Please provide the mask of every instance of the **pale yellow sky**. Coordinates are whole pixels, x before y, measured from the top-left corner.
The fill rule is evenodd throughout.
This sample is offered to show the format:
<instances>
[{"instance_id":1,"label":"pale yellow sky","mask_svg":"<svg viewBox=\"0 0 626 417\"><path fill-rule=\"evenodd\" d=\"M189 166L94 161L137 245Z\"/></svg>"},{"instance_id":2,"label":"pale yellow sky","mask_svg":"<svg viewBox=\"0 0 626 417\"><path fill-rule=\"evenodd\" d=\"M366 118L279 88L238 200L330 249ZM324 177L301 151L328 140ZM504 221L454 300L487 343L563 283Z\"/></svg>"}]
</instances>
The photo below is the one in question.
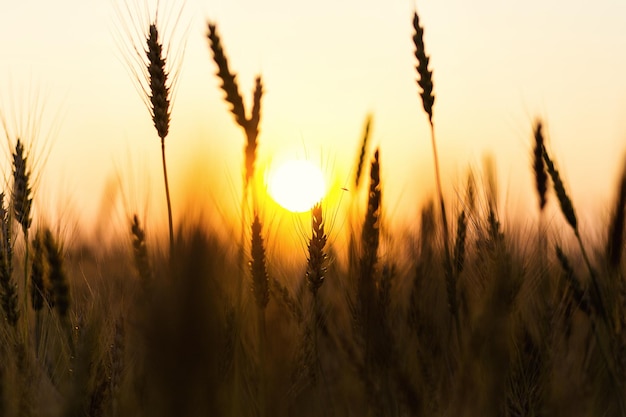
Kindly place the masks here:
<instances>
[{"instance_id":1,"label":"pale yellow sky","mask_svg":"<svg viewBox=\"0 0 626 417\"><path fill-rule=\"evenodd\" d=\"M373 144L381 147L385 202L388 216L411 221L417 216L419 202L435 191L428 124L418 96L411 22L414 5L413 1L359 0L300 2L285 0L196 0L186 2L179 30L189 32L166 146L175 217L183 217L185 196L194 188L197 199L227 211L239 204L243 138L224 103L205 35L207 18L216 21L232 70L237 72L244 100L249 100L255 74L261 73L265 83L259 153L260 166L280 152L319 155L328 174L348 184L366 113L373 113ZM503 202L513 207L535 206L530 169L531 124L536 115L546 118L550 146L583 219L603 216L615 185L616 173L626 149L626 3L620 0L503 2L494 0L430 0L417 3L434 74L435 121L445 188L452 194L471 163L478 166L487 151L496 157ZM165 220L159 142L147 112L133 84L114 36L119 23L110 0L6 1L0 19L3 58L0 62L0 103L9 120L23 116L37 92L45 104L42 131L54 134L39 190L46 212L56 209L89 222L96 218L107 182L120 175L133 210L149 199L148 218ZM190 174L200 176L193 187L188 186ZM2 165L5 178L10 172L7 157Z\"/></svg>"}]
</instances>

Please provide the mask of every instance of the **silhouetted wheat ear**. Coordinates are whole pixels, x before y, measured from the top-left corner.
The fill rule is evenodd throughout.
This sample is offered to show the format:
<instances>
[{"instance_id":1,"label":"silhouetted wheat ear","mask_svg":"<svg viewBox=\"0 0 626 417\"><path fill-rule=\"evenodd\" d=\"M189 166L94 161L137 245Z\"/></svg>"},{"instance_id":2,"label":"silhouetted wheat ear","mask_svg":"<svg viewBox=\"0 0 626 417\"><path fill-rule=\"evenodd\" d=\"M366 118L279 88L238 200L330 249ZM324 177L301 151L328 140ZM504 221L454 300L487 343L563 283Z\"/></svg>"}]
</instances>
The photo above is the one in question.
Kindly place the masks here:
<instances>
[{"instance_id":1,"label":"silhouetted wheat ear","mask_svg":"<svg viewBox=\"0 0 626 417\"><path fill-rule=\"evenodd\" d=\"M620 264L625 242L624 240L626 209L626 161L625 159L621 179L618 188L618 193L608 232L607 250L606 248L608 262L613 268L618 268Z\"/></svg>"},{"instance_id":2,"label":"silhouetted wheat ear","mask_svg":"<svg viewBox=\"0 0 626 417\"><path fill-rule=\"evenodd\" d=\"M458 217L457 224L457 230L455 242L454 253L454 261L455 271L457 276L462 272L464 267L465 253L465 244L467 228L467 218L465 214L465 211L461 211Z\"/></svg>"},{"instance_id":3,"label":"silhouetted wheat ear","mask_svg":"<svg viewBox=\"0 0 626 417\"><path fill-rule=\"evenodd\" d=\"M11 326L15 327L19 318L19 313L17 305L17 286L12 277L12 255L11 230L11 223L10 214L5 205L5 194L0 192L0 226L1 232L0 253L0 301L7 321Z\"/></svg>"},{"instance_id":4,"label":"silhouetted wheat ear","mask_svg":"<svg viewBox=\"0 0 626 417\"><path fill-rule=\"evenodd\" d=\"M49 278L52 288L52 292L54 300L54 305L60 317L66 317L69 307L70 302L69 297L69 288L65 272L63 268L63 258L57 242L48 228L44 233L44 245L46 250L49 269Z\"/></svg>"},{"instance_id":5,"label":"silhouetted wheat ear","mask_svg":"<svg viewBox=\"0 0 626 417\"><path fill-rule=\"evenodd\" d=\"M539 198L539 206L541 212L546 205L547 179L545 164L543 158L544 140L542 130L542 122L537 120L534 131L535 145L533 153L533 168L535 176L536 188Z\"/></svg>"},{"instance_id":6,"label":"silhouetted wheat ear","mask_svg":"<svg viewBox=\"0 0 626 417\"><path fill-rule=\"evenodd\" d=\"M307 261L307 265L306 276L311 292L315 295L317 291L324 281L326 269L325 265L327 256L324 250L327 241L327 237L324 230L323 216L321 202L312 207L311 213L312 235L308 247L309 255Z\"/></svg>"},{"instance_id":7,"label":"silhouetted wheat ear","mask_svg":"<svg viewBox=\"0 0 626 417\"><path fill-rule=\"evenodd\" d=\"M572 203L566 192L558 171L557 171L544 145L543 150L543 158L546 164L547 170L551 177L556 194L559 201L562 212L567 221L574 230L577 231L577 220Z\"/></svg>"},{"instance_id":8,"label":"silhouetted wheat ear","mask_svg":"<svg viewBox=\"0 0 626 417\"><path fill-rule=\"evenodd\" d=\"M13 155L13 178L14 180L12 198L14 215L16 219L21 226L25 237L31 224L31 209L32 203L31 190L29 185L30 173L27 169L27 160L22 142L18 138Z\"/></svg>"},{"instance_id":9,"label":"silhouetted wheat ear","mask_svg":"<svg viewBox=\"0 0 626 417\"><path fill-rule=\"evenodd\" d=\"M215 62L218 67L218 76L222 81L221 87L226 94L226 101L232 105L231 111L238 125L245 129L247 124L243 100L240 94L236 80L236 74L230 72L226 56L223 49L215 24L209 22L208 26L209 30L208 35Z\"/></svg>"},{"instance_id":10,"label":"silhouetted wheat ear","mask_svg":"<svg viewBox=\"0 0 626 417\"><path fill-rule=\"evenodd\" d=\"M564 274L564 276L571 290L574 300L582 311L591 318L592 312L586 296L581 284L574 271L567 257L558 244L555 248L556 255Z\"/></svg>"},{"instance_id":11,"label":"silhouetted wheat ear","mask_svg":"<svg viewBox=\"0 0 626 417\"><path fill-rule=\"evenodd\" d=\"M150 95L151 111L154 125L157 131L159 136L162 140L168 135L170 119L170 91L168 85L168 74L165 68L166 62L162 52L162 44L159 39L158 30L155 24L151 24L149 28L149 35L147 39L147 49Z\"/></svg>"},{"instance_id":12,"label":"silhouetted wheat ear","mask_svg":"<svg viewBox=\"0 0 626 417\"><path fill-rule=\"evenodd\" d=\"M367 212L362 231L362 264L363 272L373 273L373 269L377 261L377 253L379 245L381 207L381 187L380 174L379 151L378 148L374 154L370 170L370 183Z\"/></svg>"},{"instance_id":13,"label":"silhouetted wheat ear","mask_svg":"<svg viewBox=\"0 0 626 417\"><path fill-rule=\"evenodd\" d=\"M44 266L43 262L44 256L44 249L40 233L37 233L35 237L32 241L33 257L30 274L31 278L31 284L30 288L31 302L32 306L35 311L39 311L43 308L44 302L44 295L45 291L44 282Z\"/></svg>"},{"instance_id":14,"label":"silhouetted wheat ear","mask_svg":"<svg viewBox=\"0 0 626 417\"><path fill-rule=\"evenodd\" d=\"M250 267L252 278L252 288L258 308L262 310L266 307L269 301L269 281L266 266L266 257L262 233L262 225L256 212L254 218L252 225L251 254L252 259L250 263Z\"/></svg>"},{"instance_id":15,"label":"silhouetted wheat ear","mask_svg":"<svg viewBox=\"0 0 626 417\"><path fill-rule=\"evenodd\" d=\"M261 100L263 93L263 87L261 77L257 76L255 80L255 88L253 94L253 104L251 118L247 120L245 129L247 141L245 150L246 156L246 182L248 183L254 175L256 158L257 140L259 132L259 126L261 111Z\"/></svg>"},{"instance_id":16,"label":"silhouetted wheat ear","mask_svg":"<svg viewBox=\"0 0 626 417\"><path fill-rule=\"evenodd\" d=\"M417 81L422 90L420 94L423 102L424 111L429 115L429 120L432 124L433 108L435 98L433 94L433 88L432 71L428 69L429 59L425 52L425 48L423 38L424 32L419 23L419 18L417 12L414 13L413 25L415 32L413 39L416 48L415 55L418 61L417 71L420 77L418 81Z\"/></svg>"},{"instance_id":17,"label":"silhouetted wheat ear","mask_svg":"<svg viewBox=\"0 0 626 417\"><path fill-rule=\"evenodd\" d=\"M372 116L368 114L365 124L362 138L361 143L360 152L357 160L357 164L355 178L355 189L359 188L361 180L363 168L365 155L367 151L367 146L369 141L371 129L372 120Z\"/></svg>"},{"instance_id":18,"label":"silhouetted wheat ear","mask_svg":"<svg viewBox=\"0 0 626 417\"><path fill-rule=\"evenodd\" d=\"M145 233L139 222L137 215L134 215L131 227L133 254L136 268L140 278L145 281L149 281L151 278L151 272L145 236Z\"/></svg>"}]
</instances>

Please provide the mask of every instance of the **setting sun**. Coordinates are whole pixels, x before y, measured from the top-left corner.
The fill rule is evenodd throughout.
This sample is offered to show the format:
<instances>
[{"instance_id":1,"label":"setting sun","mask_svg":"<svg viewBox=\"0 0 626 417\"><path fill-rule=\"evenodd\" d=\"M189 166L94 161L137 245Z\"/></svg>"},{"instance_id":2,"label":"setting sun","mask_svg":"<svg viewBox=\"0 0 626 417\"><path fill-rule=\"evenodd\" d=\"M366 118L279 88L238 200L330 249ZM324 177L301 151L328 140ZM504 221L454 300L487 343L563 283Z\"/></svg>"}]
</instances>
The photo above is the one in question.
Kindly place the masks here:
<instances>
[{"instance_id":1,"label":"setting sun","mask_svg":"<svg viewBox=\"0 0 626 417\"><path fill-rule=\"evenodd\" d=\"M280 205L286 209L293 212L302 212L310 210L313 205L324 197L326 190L326 186L324 177L319 167L308 161L302 160L291 160L271 169L269 173L267 186L269 195Z\"/></svg>"}]
</instances>

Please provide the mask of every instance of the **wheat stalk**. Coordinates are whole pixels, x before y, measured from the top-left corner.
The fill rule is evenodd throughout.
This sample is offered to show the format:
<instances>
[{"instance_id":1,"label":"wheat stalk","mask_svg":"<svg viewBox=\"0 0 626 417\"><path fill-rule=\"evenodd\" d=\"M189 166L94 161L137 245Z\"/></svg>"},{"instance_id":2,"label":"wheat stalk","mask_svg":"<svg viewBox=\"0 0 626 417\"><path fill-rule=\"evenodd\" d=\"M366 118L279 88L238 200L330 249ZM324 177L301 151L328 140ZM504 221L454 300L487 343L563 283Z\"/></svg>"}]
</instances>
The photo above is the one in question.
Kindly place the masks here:
<instances>
[{"instance_id":1,"label":"wheat stalk","mask_svg":"<svg viewBox=\"0 0 626 417\"><path fill-rule=\"evenodd\" d=\"M29 239L28 234L31 223L32 193L29 183L30 181L30 173L27 167L27 159L23 144L18 137L13 155L13 183L12 196L13 212L16 220L21 226L24 238L25 245L23 289L24 327L25 339L28 329L27 313L28 309L28 268L29 246Z\"/></svg>"},{"instance_id":2,"label":"wheat stalk","mask_svg":"<svg viewBox=\"0 0 626 417\"><path fill-rule=\"evenodd\" d=\"M173 39L177 24L183 12L183 7L174 17L174 24L170 25L166 22L162 24L157 10L153 17L147 17L150 13L140 9L135 10L127 4L125 10L115 7L121 26L120 41L120 48L125 55L125 59L138 91L150 114L154 126L161 143L161 152L164 184L168 216L170 255L172 255L174 242L173 218L165 151L165 140L170 130L171 114L180 66L185 49L184 42L179 45L180 51L173 55L170 41ZM175 13L173 9L165 11L167 15ZM149 10L148 4L144 4L146 10ZM167 38L168 43L164 42L163 38Z\"/></svg>"},{"instance_id":3,"label":"wheat stalk","mask_svg":"<svg viewBox=\"0 0 626 417\"><path fill-rule=\"evenodd\" d=\"M44 303L44 297L43 295L45 291L43 277L44 279L44 273L43 256L44 256L42 243L40 234L38 232L32 242L33 256L30 275L31 279L31 305L36 312L40 311L43 307Z\"/></svg>"},{"instance_id":4,"label":"wheat stalk","mask_svg":"<svg viewBox=\"0 0 626 417\"><path fill-rule=\"evenodd\" d=\"M147 45L146 55L148 59L147 66L149 77L151 112L154 125L161 140L161 144L162 162L168 212L169 235L170 241L170 254L173 249L174 239L172 211L166 163L165 150L165 139L169 133L171 92L168 83L168 73L166 69L166 56L163 55L163 45L159 37L158 29L155 22L149 26L149 33L146 41Z\"/></svg>"},{"instance_id":5,"label":"wheat stalk","mask_svg":"<svg viewBox=\"0 0 626 417\"><path fill-rule=\"evenodd\" d=\"M437 151L433 118L433 107L435 99L433 92L433 88L432 71L428 69L430 57L426 55L423 37L425 32L420 25L418 13L414 12L413 27L415 32L413 38L415 49L415 56L418 61L417 72L420 78L417 80L419 87L423 90L419 93L422 99L423 107L428 116L431 130L431 140L433 152L436 183L441 213L444 245L445 267L448 283L450 289L454 288L454 291L449 291L449 303L453 318L455 322L457 330L457 335L460 339L460 323L456 306L456 280L453 276L453 268L450 250L449 231L446 211L441 182L438 153Z\"/></svg>"},{"instance_id":6,"label":"wheat stalk","mask_svg":"<svg viewBox=\"0 0 626 417\"><path fill-rule=\"evenodd\" d=\"M37 357L39 356L40 343L42 328L42 322L41 311L44 305L44 295L45 291L44 280L44 265L43 261L44 255L44 250L40 233L36 233L36 235L32 242L33 256L30 278L31 283L30 288L31 304L35 313L35 349Z\"/></svg>"},{"instance_id":7,"label":"wheat stalk","mask_svg":"<svg viewBox=\"0 0 626 417\"><path fill-rule=\"evenodd\" d=\"M254 295L258 309L257 345L259 382L257 388L258 410L261 417L265 415L266 411L266 390L265 384L267 383L266 370L266 323L265 316L266 310L269 300L269 281L266 263L266 256L264 244L262 236L262 225L256 212L251 228L251 254L250 269L252 277L252 291Z\"/></svg>"}]
</instances>

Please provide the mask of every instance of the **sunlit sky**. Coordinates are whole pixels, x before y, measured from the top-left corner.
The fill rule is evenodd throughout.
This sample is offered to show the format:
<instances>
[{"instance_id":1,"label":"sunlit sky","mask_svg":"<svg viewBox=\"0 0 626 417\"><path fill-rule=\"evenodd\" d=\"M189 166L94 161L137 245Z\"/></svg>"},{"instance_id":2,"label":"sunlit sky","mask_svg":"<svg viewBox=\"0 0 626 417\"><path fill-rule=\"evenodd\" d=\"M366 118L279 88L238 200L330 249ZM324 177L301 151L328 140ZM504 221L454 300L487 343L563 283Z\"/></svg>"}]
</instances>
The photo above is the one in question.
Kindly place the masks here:
<instances>
[{"instance_id":1,"label":"sunlit sky","mask_svg":"<svg viewBox=\"0 0 626 417\"><path fill-rule=\"evenodd\" d=\"M349 186L366 114L373 114L372 147L380 146L387 218L414 220L423 200L435 192L429 127L418 96L411 21L416 6L425 30L425 41L434 74L434 118L445 186L450 196L460 187L469 165L477 167L488 152L496 159L502 204L519 214L536 204L530 167L531 125L537 115L545 119L549 144L582 218L605 217L626 148L626 2L621 0L504 2L493 0L437 0L423 1L355 0L300 2L289 0L191 0L186 2L176 32L187 36L172 115L171 133L166 143L175 218L184 217L189 199L228 211L239 205L244 138L225 105L206 37L206 20L216 21L232 70L237 72L242 94L248 103L256 74L261 73L265 84L259 142L259 167L284 154L314 155L334 182L331 187ZM18 2L3 1L0 17L0 108L13 129L38 103L43 103L40 135L33 150L33 160L46 161L36 191L40 210L89 224L97 218L108 220L101 208L105 191L114 189L120 177L128 210L140 210L149 217L165 219L159 142L146 109L128 71L127 58L115 39L121 26L112 0L26 0ZM10 175L7 145L3 142L4 176Z\"/></svg>"}]
</instances>

